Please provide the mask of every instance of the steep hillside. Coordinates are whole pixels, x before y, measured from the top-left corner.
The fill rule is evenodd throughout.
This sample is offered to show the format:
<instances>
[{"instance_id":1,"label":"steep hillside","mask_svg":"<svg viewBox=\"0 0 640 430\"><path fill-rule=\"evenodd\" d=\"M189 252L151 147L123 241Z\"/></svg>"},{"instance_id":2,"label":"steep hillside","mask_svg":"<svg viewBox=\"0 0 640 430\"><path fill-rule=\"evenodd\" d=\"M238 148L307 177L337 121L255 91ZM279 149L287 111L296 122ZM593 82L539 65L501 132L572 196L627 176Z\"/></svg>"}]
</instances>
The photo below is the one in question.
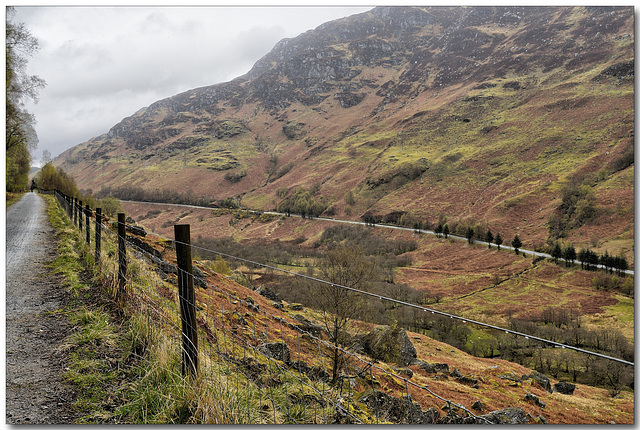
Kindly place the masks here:
<instances>
[{"instance_id":1,"label":"steep hillside","mask_svg":"<svg viewBox=\"0 0 640 430\"><path fill-rule=\"evenodd\" d=\"M628 255L633 253L634 8L630 7L380 7L369 12L324 24L293 39L282 40L245 75L230 82L191 90L157 102L125 119L105 134L68 150L54 162L72 174L82 189L137 187L153 193L166 188L212 201L230 197L241 198L244 206L270 210L303 186L333 215L348 218L407 211L417 220L436 223L440 215L455 220L482 222L508 239L518 233L528 248L556 238ZM564 198L582 186L584 192L571 207Z\"/></svg>"},{"instance_id":2,"label":"steep hillside","mask_svg":"<svg viewBox=\"0 0 640 430\"><path fill-rule=\"evenodd\" d=\"M242 265L233 270L231 261L194 259L198 327L201 331L201 384L213 383L223 387L225 379L220 377L230 363L234 372L248 379L240 384L240 389L253 384L272 395L273 391L287 393L286 407L297 405L307 413L278 419L271 411L279 409L277 403L266 399L259 407L272 423L350 423L349 417L330 411L325 413L315 405L331 408L323 399L339 397L339 403L365 423L403 423L407 424L462 423L456 415L466 416L459 405L480 416L506 408L517 408L518 423L581 424L628 424L634 421L634 393L625 388L613 397L609 389L581 383L570 384L570 394L557 388L556 382L569 382L569 373L538 374L530 367L514 363L502 357L484 358L471 356L462 350L417 332L393 328L396 335L385 337L383 353L371 347L370 335L385 332L389 327L353 320L347 325L340 376L336 381L331 379L333 350L322 311L281 299L263 283L269 272L257 269L253 283L239 274L247 267ZM154 309L152 319L168 322L177 317L178 295L175 253L164 238L149 233L143 238L135 237L136 248L145 252L132 252L132 261L143 256L157 266L154 271L138 260L132 267L131 297L140 297ZM583 356L563 355L563 362L581 366L583 361L589 365L592 373L612 374ZM211 400L243 402L246 395L236 395L239 386L230 382L224 391L230 396ZM193 213L181 213L184 222L191 222L201 216L202 209L195 209ZM262 228L279 229L276 219ZM447 399L454 403L454 414L449 414ZM393 403L410 395L411 403ZM378 393L377 402L370 395L373 388ZM321 385L322 391L312 390L313 384ZM294 378L305 378L304 387ZM295 285L295 280L288 276L288 285ZM537 346L536 351L555 351ZM144 396L134 402L150 401ZM245 415L239 407L235 414ZM271 363L262 354L275 359ZM351 306L358 301L352 296ZM194 236L201 231L193 229Z\"/></svg>"}]
</instances>

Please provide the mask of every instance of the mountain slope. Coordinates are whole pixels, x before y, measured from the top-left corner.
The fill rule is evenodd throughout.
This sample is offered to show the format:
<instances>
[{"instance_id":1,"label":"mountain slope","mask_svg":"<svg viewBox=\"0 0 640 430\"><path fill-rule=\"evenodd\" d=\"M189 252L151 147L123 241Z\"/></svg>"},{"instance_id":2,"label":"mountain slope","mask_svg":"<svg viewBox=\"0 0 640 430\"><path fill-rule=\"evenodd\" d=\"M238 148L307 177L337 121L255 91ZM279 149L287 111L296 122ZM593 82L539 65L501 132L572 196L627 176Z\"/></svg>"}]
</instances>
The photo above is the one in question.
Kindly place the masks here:
<instances>
[{"instance_id":1,"label":"mountain slope","mask_svg":"<svg viewBox=\"0 0 640 430\"><path fill-rule=\"evenodd\" d=\"M379 7L369 12L330 22L297 37L281 41L245 75L227 83L194 89L160 101L122 120L107 133L68 150L56 160L85 189L129 186L150 191L168 189L212 200L238 196L246 206L270 210L301 186L312 191L332 215L355 219L366 213L380 216L406 210L417 220L436 223L439 216L462 222L480 222L510 239L518 232L526 246L538 246L549 238L549 219L562 219L564 183L586 185L595 199L595 213L584 222L567 222L556 235L577 244L594 244L615 253L633 254L634 17L632 7Z\"/></svg>"}]
</instances>

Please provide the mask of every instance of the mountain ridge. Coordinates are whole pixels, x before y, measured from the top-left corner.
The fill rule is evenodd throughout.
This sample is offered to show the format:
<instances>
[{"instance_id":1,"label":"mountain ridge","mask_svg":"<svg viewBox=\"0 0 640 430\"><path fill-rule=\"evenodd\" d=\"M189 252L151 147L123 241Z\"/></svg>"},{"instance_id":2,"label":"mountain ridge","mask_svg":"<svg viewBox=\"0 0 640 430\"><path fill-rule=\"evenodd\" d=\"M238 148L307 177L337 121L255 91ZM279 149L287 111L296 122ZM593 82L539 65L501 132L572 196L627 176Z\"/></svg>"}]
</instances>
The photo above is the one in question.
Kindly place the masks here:
<instances>
[{"instance_id":1,"label":"mountain ridge","mask_svg":"<svg viewBox=\"0 0 640 430\"><path fill-rule=\"evenodd\" d=\"M367 213L384 216L400 209L432 224L442 216L485 223L507 237L519 233L528 246L536 247L549 239L549 219L558 212L561 184L608 172L590 185L597 199L598 215L591 223L568 231L562 239L587 244L595 234L616 247L616 252L632 253L633 227L633 164L617 167L633 145L634 107L633 7L378 7L368 12L330 22L279 43L246 74L228 82L189 90L157 102L118 123L105 134L66 151L54 161L72 175L82 188L97 191L103 187L131 186L149 190L168 188L215 200L234 196L255 209L271 209L302 187L312 191L331 213L354 219ZM603 228L605 217L612 228Z\"/></svg>"}]
</instances>

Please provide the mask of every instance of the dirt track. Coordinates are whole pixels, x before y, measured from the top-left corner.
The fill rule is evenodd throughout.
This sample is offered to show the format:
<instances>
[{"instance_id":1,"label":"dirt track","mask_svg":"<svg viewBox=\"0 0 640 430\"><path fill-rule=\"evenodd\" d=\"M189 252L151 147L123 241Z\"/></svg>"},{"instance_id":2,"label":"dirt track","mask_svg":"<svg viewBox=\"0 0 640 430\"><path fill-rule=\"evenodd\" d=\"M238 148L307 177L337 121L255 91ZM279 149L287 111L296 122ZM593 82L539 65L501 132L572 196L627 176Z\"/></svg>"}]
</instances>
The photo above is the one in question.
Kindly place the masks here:
<instances>
[{"instance_id":1,"label":"dirt track","mask_svg":"<svg viewBox=\"0 0 640 430\"><path fill-rule=\"evenodd\" d=\"M56 258L56 246L55 233L45 214L46 203L43 198L34 193L29 193L7 210L6 225L6 424L64 424L74 422L69 406L75 397L72 387L62 380L66 360L59 348L71 329L66 315L54 312L65 307L68 297L59 277L45 266Z\"/></svg>"}]
</instances>

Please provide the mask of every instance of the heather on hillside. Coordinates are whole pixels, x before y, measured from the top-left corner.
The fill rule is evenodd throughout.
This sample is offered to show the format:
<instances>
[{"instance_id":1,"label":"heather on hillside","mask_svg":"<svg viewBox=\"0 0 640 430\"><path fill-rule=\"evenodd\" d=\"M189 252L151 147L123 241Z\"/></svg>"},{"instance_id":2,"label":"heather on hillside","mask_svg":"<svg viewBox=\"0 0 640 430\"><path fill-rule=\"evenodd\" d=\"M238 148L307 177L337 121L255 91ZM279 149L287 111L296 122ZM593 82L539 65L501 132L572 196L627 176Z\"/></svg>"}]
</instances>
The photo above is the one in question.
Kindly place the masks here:
<instances>
[{"instance_id":1,"label":"heather on hillside","mask_svg":"<svg viewBox=\"0 0 640 430\"><path fill-rule=\"evenodd\" d=\"M474 228L474 239L482 239L488 227L510 241L518 234L525 247L537 249L560 238L584 248L597 236L616 256L621 249L630 259L633 234L633 157L634 89L633 8L624 7L379 7L320 27L279 44L246 74L232 81L190 90L156 102L113 126L109 132L64 152L56 161L85 189L110 191L117 198L204 204L231 199L250 209L355 219L405 212L404 225L433 224L444 214L452 233L464 236L468 227ZM478 225L465 225L456 233L451 227L472 220Z\"/></svg>"}]
</instances>

